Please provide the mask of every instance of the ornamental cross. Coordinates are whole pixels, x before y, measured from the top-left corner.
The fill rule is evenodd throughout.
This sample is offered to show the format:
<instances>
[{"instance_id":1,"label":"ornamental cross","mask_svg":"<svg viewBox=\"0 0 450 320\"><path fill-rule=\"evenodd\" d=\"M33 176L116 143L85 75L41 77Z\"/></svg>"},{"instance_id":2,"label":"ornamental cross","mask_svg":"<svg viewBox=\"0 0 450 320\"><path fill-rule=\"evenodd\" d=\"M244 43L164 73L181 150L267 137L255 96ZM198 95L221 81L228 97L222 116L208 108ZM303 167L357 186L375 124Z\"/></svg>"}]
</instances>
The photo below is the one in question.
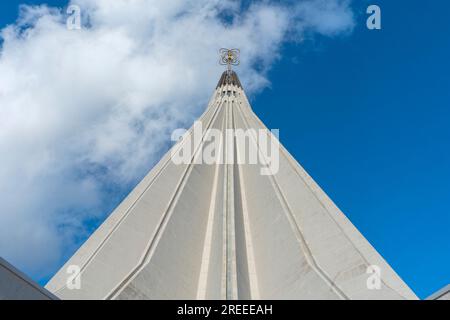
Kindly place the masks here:
<instances>
[{"instance_id":1,"label":"ornamental cross","mask_svg":"<svg viewBox=\"0 0 450 320\"><path fill-rule=\"evenodd\" d=\"M239 65L240 61L239 59L240 51L239 49L229 49L223 48L219 50L220 54L220 64L223 65L227 65L227 70L229 74L232 70L232 66L236 66Z\"/></svg>"}]
</instances>

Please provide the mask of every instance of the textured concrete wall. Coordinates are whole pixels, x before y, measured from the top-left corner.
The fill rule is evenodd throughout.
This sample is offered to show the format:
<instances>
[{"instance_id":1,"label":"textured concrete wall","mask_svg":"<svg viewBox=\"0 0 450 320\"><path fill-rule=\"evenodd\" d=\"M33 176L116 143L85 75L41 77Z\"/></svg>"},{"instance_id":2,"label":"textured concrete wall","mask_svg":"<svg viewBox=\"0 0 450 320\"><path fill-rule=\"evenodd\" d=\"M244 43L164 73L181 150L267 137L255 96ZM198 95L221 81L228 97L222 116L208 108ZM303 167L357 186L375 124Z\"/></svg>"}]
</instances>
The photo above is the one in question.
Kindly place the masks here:
<instances>
[{"instance_id":1,"label":"textured concrete wall","mask_svg":"<svg viewBox=\"0 0 450 320\"><path fill-rule=\"evenodd\" d=\"M0 257L0 300L51 300L58 299L49 292L30 279L25 275L3 259Z\"/></svg>"},{"instance_id":2,"label":"textured concrete wall","mask_svg":"<svg viewBox=\"0 0 450 320\"><path fill-rule=\"evenodd\" d=\"M280 146L280 169L272 175L261 175L261 163L205 164L192 163L176 165L171 159L171 151L164 157L48 284L47 288L63 299L250 299L416 299L416 296L287 151ZM242 88L225 82L215 91L207 109L200 119L204 129L267 129L253 112ZM253 134L243 140L225 136L221 152L225 158L245 159L244 145L251 146L265 163L267 159ZM81 266L81 290L66 289L66 268L71 265ZM373 264L381 269L380 288L374 290L367 288L367 268ZM193 128L171 150L177 151L188 143ZM197 140L194 144L197 158L206 147ZM275 137L266 131L267 140L277 142ZM224 148L229 141L231 148Z\"/></svg>"}]
</instances>

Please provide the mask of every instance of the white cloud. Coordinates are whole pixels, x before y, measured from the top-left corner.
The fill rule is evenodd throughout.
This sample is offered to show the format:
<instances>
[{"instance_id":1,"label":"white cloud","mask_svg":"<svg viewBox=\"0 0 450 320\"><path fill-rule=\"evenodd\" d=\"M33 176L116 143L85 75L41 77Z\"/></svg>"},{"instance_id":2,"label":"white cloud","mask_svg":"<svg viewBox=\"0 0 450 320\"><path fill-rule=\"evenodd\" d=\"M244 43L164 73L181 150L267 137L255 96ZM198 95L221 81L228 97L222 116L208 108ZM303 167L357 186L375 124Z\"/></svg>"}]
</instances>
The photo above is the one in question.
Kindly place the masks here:
<instances>
[{"instance_id":1,"label":"white cloud","mask_svg":"<svg viewBox=\"0 0 450 320\"><path fill-rule=\"evenodd\" d=\"M328 36L333 36L342 33L347 33L353 29L354 25L354 19L353 12L347 8L349 8L350 0L333 1L325 0L311 0L307 1L302 1L298 3L294 10L295 17L292 19L297 21L297 29L301 32L306 32L319 33Z\"/></svg>"},{"instance_id":2,"label":"white cloud","mask_svg":"<svg viewBox=\"0 0 450 320\"><path fill-rule=\"evenodd\" d=\"M242 10L239 2L219 0L166 1L124 0L73 0L82 9L84 27L80 30L66 30L64 11L46 6L31 7L23 6L18 22L1 30L3 40L0 61L0 254L37 279L50 275L68 254L72 253L81 239L87 236L86 221L104 218L111 206L109 197L116 192L123 192L150 168L167 148L171 131L176 127L189 125L205 106L222 70L218 63L217 51L222 47L237 47L241 49L242 63L238 71L248 93L255 93L268 85L267 71L280 54L280 46L293 34L300 39L305 32L333 35L351 30L353 23L352 12L347 1L310 0L288 5L274 4L264 1Z\"/></svg>"}]
</instances>

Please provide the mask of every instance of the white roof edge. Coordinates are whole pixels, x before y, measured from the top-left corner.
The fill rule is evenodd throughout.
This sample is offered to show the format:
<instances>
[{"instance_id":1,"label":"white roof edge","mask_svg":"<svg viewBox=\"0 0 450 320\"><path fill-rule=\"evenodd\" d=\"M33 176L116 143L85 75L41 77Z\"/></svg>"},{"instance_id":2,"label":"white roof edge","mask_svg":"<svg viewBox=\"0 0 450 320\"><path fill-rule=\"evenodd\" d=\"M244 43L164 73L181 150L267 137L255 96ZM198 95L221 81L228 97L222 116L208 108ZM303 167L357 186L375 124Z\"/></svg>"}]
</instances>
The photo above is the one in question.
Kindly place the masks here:
<instances>
[{"instance_id":1,"label":"white roof edge","mask_svg":"<svg viewBox=\"0 0 450 320\"><path fill-rule=\"evenodd\" d=\"M11 264L1 257L0 258L0 269L4 269L8 272L12 274L17 278L17 282L21 283L27 288L31 290L36 292L37 295L42 295L51 300L60 300L49 291L44 288L30 278ZM9 297L14 300L15 298L20 299L19 295L18 297Z\"/></svg>"},{"instance_id":2,"label":"white roof edge","mask_svg":"<svg viewBox=\"0 0 450 320\"><path fill-rule=\"evenodd\" d=\"M448 294L449 296L450 294L450 284L447 285L434 293L425 299L428 300L437 300Z\"/></svg>"}]
</instances>

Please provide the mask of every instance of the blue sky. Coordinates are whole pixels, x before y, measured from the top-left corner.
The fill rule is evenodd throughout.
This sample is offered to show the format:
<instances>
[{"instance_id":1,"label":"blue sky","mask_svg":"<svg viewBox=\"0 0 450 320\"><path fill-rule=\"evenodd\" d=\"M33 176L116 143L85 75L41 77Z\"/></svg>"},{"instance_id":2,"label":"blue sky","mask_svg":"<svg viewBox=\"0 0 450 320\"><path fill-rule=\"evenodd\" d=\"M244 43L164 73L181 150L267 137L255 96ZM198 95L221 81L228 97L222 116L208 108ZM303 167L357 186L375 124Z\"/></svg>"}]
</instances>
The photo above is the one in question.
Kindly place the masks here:
<instances>
[{"instance_id":1,"label":"blue sky","mask_svg":"<svg viewBox=\"0 0 450 320\"><path fill-rule=\"evenodd\" d=\"M254 98L253 107L265 124L272 128L280 128L280 139L286 147L418 295L423 298L450 282L450 243L449 239L450 217L450 67L448 60L450 53L450 22L446 17L450 4L444 1L434 2L377 1L382 10L382 31L370 31L365 28L365 16L361 15L352 36L341 39L315 39L306 45L285 47L282 59L269 74L273 87ZM360 1L356 7L363 13L364 7Z\"/></svg>"},{"instance_id":2,"label":"blue sky","mask_svg":"<svg viewBox=\"0 0 450 320\"><path fill-rule=\"evenodd\" d=\"M419 297L424 298L450 282L450 243L449 239L450 215L450 117L450 65L447 60L450 55L450 23L447 17L450 7L449 2L379 1L353 1L356 24L352 34L333 37L314 35L299 43L287 42L282 45L279 59L272 66L268 74L271 86L251 96L253 109L269 128L280 128L280 140L286 147ZM18 3L41 3L41 1L1 1L0 6L0 28L16 20ZM382 30L369 31L365 26L365 8L374 2L382 8ZM138 179L134 179L123 188L115 191L115 200L101 209L108 212L127 193ZM66 1L53 0L44 3L62 6ZM102 221L95 220L86 226L91 230ZM48 278L36 279L44 284Z\"/></svg>"}]
</instances>

